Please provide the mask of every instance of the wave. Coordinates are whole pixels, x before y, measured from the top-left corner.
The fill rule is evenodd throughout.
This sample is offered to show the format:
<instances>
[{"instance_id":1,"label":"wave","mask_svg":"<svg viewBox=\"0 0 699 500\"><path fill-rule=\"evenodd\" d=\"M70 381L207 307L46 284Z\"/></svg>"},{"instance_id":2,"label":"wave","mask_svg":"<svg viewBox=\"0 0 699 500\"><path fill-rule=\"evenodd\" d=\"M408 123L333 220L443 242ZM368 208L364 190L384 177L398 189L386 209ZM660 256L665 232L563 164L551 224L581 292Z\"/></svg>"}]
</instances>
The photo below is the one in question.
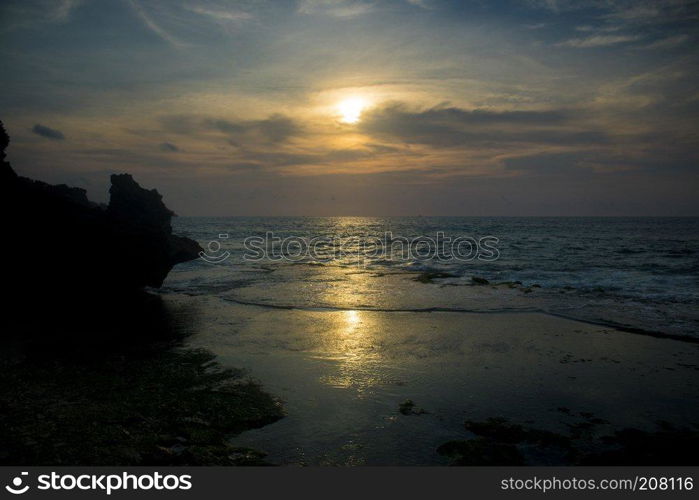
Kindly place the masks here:
<instances>
[{"instance_id":1,"label":"wave","mask_svg":"<svg viewBox=\"0 0 699 500\"><path fill-rule=\"evenodd\" d=\"M248 301L230 297L221 297L222 300L240 305L271 309L307 311L312 312L338 312L361 311L383 313L455 313L478 314L542 314L587 324L612 328L622 332L675 340L691 343L699 344L699 337L675 334L645 329L611 321L588 319L535 307L482 309L474 308L450 307L400 308L394 308L359 306L353 307L308 305L302 306L287 304L278 304L263 302Z\"/></svg>"}]
</instances>

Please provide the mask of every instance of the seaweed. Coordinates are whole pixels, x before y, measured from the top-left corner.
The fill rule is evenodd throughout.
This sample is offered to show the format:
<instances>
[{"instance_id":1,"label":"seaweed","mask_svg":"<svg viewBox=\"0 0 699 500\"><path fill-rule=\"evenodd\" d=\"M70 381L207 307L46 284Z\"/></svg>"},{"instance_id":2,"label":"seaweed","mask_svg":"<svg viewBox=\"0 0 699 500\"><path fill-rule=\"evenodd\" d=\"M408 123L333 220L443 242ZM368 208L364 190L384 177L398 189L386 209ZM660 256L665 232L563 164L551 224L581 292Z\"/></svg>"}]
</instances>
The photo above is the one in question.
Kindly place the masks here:
<instances>
[{"instance_id":1,"label":"seaweed","mask_svg":"<svg viewBox=\"0 0 699 500\"><path fill-rule=\"evenodd\" d=\"M242 371L222 368L214 361L215 355L200 349L170 349L137 356L120 354L87 360L64 359L57 357L48 361L25 360L0 373L0 465L238 465L263 463L263 454L249 450L242 451L231 446L228 441L233 435L274 422L283 416L281 405L256 383L244 378Z\"/></svg>"},{"instance_id":2,"label":"seaweed","mask_svg":"<svg viewBox=\"0 0 699 500\"><path fill-rule=\"evenodd\" d=\"M414 280L425 284L432 283L434 279L452 278L458 276L451 273L445 272L423 272L418 275Z\"/></svg>"},{"instance_id":3,"label":"seaweed","mask_svg":"<svg viewBox=\"0 0 699 500\"><path fill-rule=\"evenodd\" d=\"M600 435L598 426L609 424L605 420L595 417L591 412L579 412L579 416L584 420L566 424L571 431L567 435L511 423L507 419L494 417L481 421L465 421L465 428L477 437L470 439L448 442L437 448L437 453L449 457L452 465L540 465L541 456L545 458L547 465L577 465L699 465L696 449L699 445L699 426L678 428L666 422L658 422L654 431L625 428L616 431L609 435ZM566 408L558 408L560 412L570 416L571 412Z\"/></svg>"}]
</instances>

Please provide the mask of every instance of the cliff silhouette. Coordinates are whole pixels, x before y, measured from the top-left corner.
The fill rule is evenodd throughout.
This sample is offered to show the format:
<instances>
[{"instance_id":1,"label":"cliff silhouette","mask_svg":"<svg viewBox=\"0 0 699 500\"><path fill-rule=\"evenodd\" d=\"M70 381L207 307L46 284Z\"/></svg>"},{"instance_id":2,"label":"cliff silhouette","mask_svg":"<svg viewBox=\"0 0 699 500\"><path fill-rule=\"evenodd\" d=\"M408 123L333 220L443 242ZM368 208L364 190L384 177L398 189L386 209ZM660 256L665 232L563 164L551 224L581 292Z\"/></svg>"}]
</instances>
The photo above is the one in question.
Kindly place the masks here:
<instances>
[{"instance_id":1,"label":"cliff silhouette","mask_svg":"<svg viewBox=\"0 0 699 500\"><path fill-rule=\"evenodd\" d=\"M4 270L5 289L14 297L25 299L29 295L59 300L86 294L123 294L140 290L146 287L160 287L173 265L197 258L201 247L193 240L172 234L171 219L174 213L166 207L158 191L144 189L128 174L111 175L110 203L106 208L90 201L84 189L47 183L18 176L6 159L5 151L9 144L9 137L0 121L0 219L6 239L0 249Z\"/></svg>"}]
</instances>

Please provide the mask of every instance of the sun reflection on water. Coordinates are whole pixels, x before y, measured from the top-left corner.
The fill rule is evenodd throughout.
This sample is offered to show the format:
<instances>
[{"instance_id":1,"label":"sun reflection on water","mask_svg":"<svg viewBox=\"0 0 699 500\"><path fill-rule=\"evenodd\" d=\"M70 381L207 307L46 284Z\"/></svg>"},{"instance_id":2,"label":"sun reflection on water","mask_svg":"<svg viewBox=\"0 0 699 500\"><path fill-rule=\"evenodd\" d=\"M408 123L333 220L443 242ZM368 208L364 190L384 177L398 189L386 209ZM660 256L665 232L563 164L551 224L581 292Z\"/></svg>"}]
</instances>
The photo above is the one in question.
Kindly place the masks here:
<instances>
[{"instance_id":1,"label":"sun reflection on water","mask_svg":"<svg viewBox=\"0 0 699 500\"><path fill-rule=\"evenodd\" d=\"M322 382L331 387L356 390L360 396L372 387L385 382L382 371L381 339L383 332L376 313L351 309L333 314L332 326L328 332L326 345L328 358L335 364L335 368L322 378ZM353 293L348 290L346 294Z\"/></svg>"},{"instance_id":2,"label":"sun reflection on water","mask_svg":"<svg viewBox=\"0 0 699 500\"><path fill-rule=\"evenodd\" d=\"M360 312L355 310L347 310L349 311L345 311L346 322L347 322L348 327L354 327L360 323L361 323L360 318Z\"/></svg>"}]
</instances>

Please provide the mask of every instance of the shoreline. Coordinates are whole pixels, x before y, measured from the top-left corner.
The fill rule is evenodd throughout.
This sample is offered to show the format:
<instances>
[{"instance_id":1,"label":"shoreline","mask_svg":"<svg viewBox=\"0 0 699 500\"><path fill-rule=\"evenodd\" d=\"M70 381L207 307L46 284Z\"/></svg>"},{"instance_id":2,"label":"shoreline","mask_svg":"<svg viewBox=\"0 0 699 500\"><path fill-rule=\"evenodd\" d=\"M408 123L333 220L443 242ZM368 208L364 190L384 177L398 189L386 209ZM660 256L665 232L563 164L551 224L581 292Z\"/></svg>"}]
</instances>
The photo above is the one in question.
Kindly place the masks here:
<instances>
[{"instance_id":1,"label":"shoreline","mask_svg":"<svg viewBox=\"0 0 699 500\"><path fill-rule=\"evenodd\" d=\"M189 345L209 347L223 365L248 367L252 376L284 401L288 416L280 422L239 435L231 442L267 452L272 463L311 465L433 465L450 463L449 457L437 454L439 447L449 441L479 438L464 428L464 420L480 422L504 418L511 425L565 436L569 425L588 425L573 418L577 413L605 421L591 441L599 448L601 438L629 429L645 432L653 439L656 420L666 420L681 433L699 422L699 378L696 343L649 336L538 313L511 314L395 312L369 310L295 309L236 304L223 298L199 296L172 299L198 302L207 319L188 340ZM527 442L520 443L528 464L560 464L559 450L539 458L526 455ZM401 405L409 400L419 412L401 413ZM557 412L558 407L570 408L571 416Z\"/></svg>"},{"instance_id":2,"label":"shoreline","mask_svg":"<svg viewBox=\"0 0 699 500\"><path fill-rule=\"evenodd\" d=\"M541 314L591 325L612 328L621 332L692 343L699 344L699 338L689 335L681 335L643 329L607 321L599 321L584 319L534 308L525 310L490 310L486 311L462 308L450 308L434 307L419 309L383 308L353 307L355 308L320 306L322 307L269 304L245 301L227 297L222 300L242 305L273 309L309 311L347 311L380 312L392 313L399 312L434 313L498 314Z\"/></svg>"},{"instance_id":3,"label":"shoreline","mask_svg":"<svg viewBox=\"0 0 699 500\"><path fill-rule=\"evenodd\" d=\"M402 270L387 272L338 266L315 266L303 264L279 264L271 268L245 265L226 265L206 268L200 262L174 269L161 293L183 293L191 295L214 295L242 304L285 309L304 309L400 311L499 313L537 312L640 334L696 342L692 338L699 339L699 316L691 303L644 302L632 297L619 297L602 292L587 292L569 287L562 289L542 287L535 283L499 282L477 283L470 274L449 275ZM426 273L430 279L420 279Z\"/></svg>"}]
</instances>

